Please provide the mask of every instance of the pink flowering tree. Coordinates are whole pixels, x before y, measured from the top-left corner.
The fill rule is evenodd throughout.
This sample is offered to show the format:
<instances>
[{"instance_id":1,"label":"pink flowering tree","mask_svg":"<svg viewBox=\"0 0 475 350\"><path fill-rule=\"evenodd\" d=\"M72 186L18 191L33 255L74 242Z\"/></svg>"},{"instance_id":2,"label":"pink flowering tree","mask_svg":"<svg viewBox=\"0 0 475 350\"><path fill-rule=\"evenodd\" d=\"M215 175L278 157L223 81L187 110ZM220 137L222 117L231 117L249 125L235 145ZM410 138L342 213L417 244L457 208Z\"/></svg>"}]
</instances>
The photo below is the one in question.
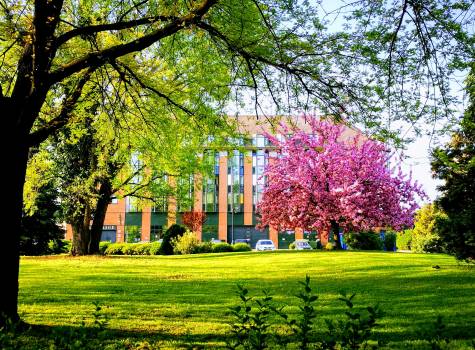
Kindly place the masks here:
<instances>
[{"instance_id":1,"label":"pink flowering tree","mask_svg":"<svg viewBox=\"0 0 475 350\"><path fill-rule=\"evenodd\" d=\"M389 148L382 143L366 138L359 133L352 131L348 137L350 129L343 125L336 125L330 122L309 118L312 133L296 129L290 130L282 124L279 134L285 135L281 140L269 134L266 135L277 150L276 155L269 158L269 163L265 170L266 184L262 199L258 205L259 222L258 227L262 228L268 225L279 230L299 228L336 233L337 248L342 248L338 233L341 227L346 231L370 230L379 227L391 227L398 230L404 227L412 226L414 212L418 207L416 197L424 198L425 194L419 185L403 174L399 166L392 170L389 167Z\"/></svg>"}]
</instances>

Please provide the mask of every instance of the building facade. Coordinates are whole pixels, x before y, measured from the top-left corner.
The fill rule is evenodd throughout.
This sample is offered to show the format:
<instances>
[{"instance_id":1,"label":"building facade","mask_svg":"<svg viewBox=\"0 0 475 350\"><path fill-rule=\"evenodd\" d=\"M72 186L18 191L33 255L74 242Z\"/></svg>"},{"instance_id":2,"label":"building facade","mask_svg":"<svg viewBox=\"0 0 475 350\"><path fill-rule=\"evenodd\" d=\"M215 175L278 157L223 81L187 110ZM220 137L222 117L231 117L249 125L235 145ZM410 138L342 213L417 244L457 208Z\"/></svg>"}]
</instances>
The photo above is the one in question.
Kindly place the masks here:
<instances>
[{"instance_id":1,"label":"building facade","mask_svg":"<svg viewBox=\"0 0 475 350\"><path fill-rule=\"evenodd\" d=\"M264 134L267 133L274 134L273 129L279 122L297 126L301 129L310 131L311 129L304 117L259 119L254 116L238 116L239 134L247 135L249 142L239 150L206 150L203 155L214 164L211 176L194 175L192 179L184 181L171 178L169 180L175 186L186 186L193 203L191 208L181 208L174 197L165 198L154 206L138 207L131 198L112 199L107 211L103 229L102 240L117 242L155 241L161 238L167 227L175 223L182 223L182 211L206 212L206 221L196 233L201 241L208 241L214 238L228 242L243 238L249 239L253 247L258 239L271 239L277 248L285 248L296 239L306 238L315 239L316 233L302 230L301 228L280 232L271 227L261 230L254 228L257 222L256 207L261 199L265 184L264 170L275 150ZM342 136L347 137L354 136L358 131L348 128ZM71 239L73 234L68 224L66 238Z\"/></svg>"}]
</instances>

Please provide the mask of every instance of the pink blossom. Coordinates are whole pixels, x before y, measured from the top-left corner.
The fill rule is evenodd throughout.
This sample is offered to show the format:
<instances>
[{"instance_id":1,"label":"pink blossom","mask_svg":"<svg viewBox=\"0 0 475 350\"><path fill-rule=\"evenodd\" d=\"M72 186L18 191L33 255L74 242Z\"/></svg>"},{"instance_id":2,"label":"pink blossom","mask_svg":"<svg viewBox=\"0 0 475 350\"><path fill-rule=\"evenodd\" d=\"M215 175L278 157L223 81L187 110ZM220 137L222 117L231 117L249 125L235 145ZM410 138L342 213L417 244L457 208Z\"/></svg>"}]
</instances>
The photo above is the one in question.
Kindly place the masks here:
<instances>
[{"instance_id":1,"label":"pink blossom","mask_svg":"<svg viewBox=\"0 0 475 350\"><path fill-rule=\"evenodd\" d=\"M344 139L343 133L347 127L307 117L312 129L312 134L299 129L292 129L293 135L288 137L289 130L285 125L281 125L280 133L285 136L280 140L270 134L266 135L277 149L278 156L271 157L264 174L267 180L262 199L258 206L258 212L260 216L258 227L262 228L268 225L280 230L299 228L316 230L320 232L328 231L331 221L335 221L342 229L355 231L366 230L378 227L390 227L398 230L404 227L412 226L414 212L418 207L416 197L426 198L418 182L413 183L410 176L405 176L399 167L394 174L388 166L388 148L382 143L357 135Z\"/></svg>"}]
</instances>

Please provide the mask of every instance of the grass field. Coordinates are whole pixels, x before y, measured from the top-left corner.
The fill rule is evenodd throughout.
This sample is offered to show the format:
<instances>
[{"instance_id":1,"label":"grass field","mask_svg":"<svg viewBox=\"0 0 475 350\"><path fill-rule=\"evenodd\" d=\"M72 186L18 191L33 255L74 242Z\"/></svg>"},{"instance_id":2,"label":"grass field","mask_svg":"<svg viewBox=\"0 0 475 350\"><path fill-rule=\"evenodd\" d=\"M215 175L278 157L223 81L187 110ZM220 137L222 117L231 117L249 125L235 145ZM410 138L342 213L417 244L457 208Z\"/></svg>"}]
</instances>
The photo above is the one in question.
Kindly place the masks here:
<instances>
[{"instance_id":1,"label":"grass field","mask_svg":"<svg viewBox=\"0 0 475 350\"><path fill-rule=\"evenodd\" d=\"M423 329L434 323L438 314L442 315L447 328L444 335L453 340L451 348L469 348L469 339L475 338L475 269L457 263L452 257L440 255L369 252L304 252L280 251L267 253L234 253L160 257L133 256L129 257L25 257L21 258L20 279L19 312L25 321L35 326L28 336L39 345L56 327L77 327L83 319L90 323L94 300L100 302L104 306L104 312L109 318L109 340L129 338L135 341L145 337L167 348L184 347L218 347L223 345L231 318L228 307L238 304L236 293L236 283L246 285L253 294L259 295L262 289L268 289L277 303L298 304L294 296L306 274L311 276L314 289L320 297L317 303L319 307L319 328L325 318L332 318L343 313L344 307L338 299L340 291L357 292L356 305L363 306L379 303L385 314L375 335L385 340L390 348L423 348L429 345L422 340Z\"/></svg>"}]
</instances>

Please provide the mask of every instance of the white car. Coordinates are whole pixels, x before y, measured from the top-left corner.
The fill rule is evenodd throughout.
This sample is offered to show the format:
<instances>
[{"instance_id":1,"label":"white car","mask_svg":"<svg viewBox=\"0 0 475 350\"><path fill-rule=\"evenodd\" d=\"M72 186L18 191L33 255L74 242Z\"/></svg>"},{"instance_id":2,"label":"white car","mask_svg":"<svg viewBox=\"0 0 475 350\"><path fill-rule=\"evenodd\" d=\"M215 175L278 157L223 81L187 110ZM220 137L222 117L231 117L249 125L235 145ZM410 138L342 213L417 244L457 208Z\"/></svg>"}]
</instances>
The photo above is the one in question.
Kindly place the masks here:
<instances>
[{"instance_id":1,"label":"white car","mask_svg":"<svg viewBox=\"0 0 475 350\"><path fill-rule=\"evenodd\" d=\"M255 249L258 251L272 251L276 249L274 243L270 240L258 240L256 244Z\"/></svg>"}]
</instances>

